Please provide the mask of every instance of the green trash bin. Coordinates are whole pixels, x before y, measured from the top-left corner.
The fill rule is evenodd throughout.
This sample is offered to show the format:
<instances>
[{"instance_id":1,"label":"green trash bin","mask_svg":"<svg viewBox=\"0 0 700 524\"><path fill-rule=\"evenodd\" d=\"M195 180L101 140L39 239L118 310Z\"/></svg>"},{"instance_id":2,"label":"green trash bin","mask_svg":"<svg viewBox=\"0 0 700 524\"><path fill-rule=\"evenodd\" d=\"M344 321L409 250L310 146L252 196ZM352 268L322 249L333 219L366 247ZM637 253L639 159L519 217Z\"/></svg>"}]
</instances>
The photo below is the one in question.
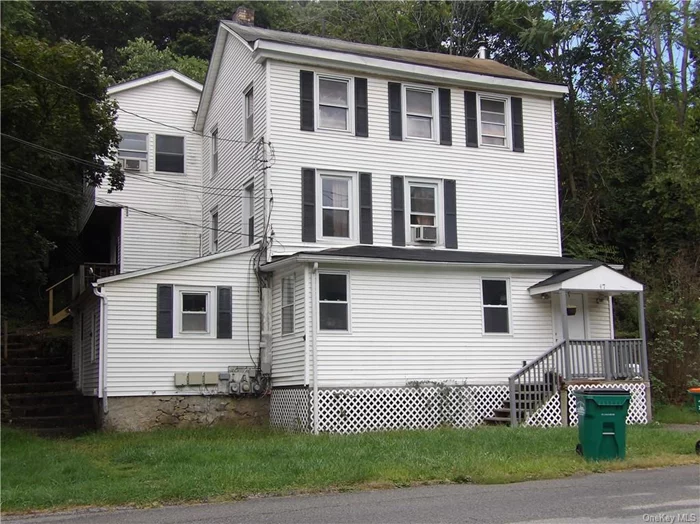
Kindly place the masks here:
<instances>
[{"instance_id":1,"label":"green trash bin","mask_svg":"<svg viewBox=\"0 0 700 524\"><path fill-rule=\"evenodd\" d=\"M591 389L575 392L579 426L579 444L576 450L588 460L601 460L624 459L626 451L626 419L629 407L631 395L628 391L621 389Z\"/></svg>"},{"instance_id":2,"label":"green trash bin","mask_svg":"<svg viewBox=\"0 0 700 524\"><path fill-rule=\"evenodd\" d=\"M696 387L697 388L690 388L688 391L693 398L695 404L695 408L698 413L700 413L700 388Z\"/></svg>"}]
</instances>

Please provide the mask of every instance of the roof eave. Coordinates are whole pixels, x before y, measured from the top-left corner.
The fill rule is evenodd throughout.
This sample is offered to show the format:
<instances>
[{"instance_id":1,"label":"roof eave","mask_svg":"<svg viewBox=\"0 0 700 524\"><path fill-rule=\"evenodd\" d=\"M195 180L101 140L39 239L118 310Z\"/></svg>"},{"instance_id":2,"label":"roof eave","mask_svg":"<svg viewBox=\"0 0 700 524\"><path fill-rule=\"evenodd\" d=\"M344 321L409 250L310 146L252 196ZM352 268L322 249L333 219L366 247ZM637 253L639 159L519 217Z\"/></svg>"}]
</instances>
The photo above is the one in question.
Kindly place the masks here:
<instances>
[{"instance_id":1,"label":"roof eave","mask_svg":"<svg viewBox=\"0 0 700 524\"><path fill-rule=\"evenodd\" d=\"M413 260L367 257L332 255L325 255L302 253L263 265L260 269L264 272L271 272L301 263L347 263L364 265L373 264L411 265L445 267L463 267L491 269L507 268L512 269L541 270L552 270L573 269L585 267L590 264L583 263L579 264L568 263L564 264L546 264L508 263L500 262L457 262Z\"/></svg>"},{"instance_id":2,"label":"roof eave","mask_svg":"<svg viewBox=\"0 0 700 524\"><path fill-rule=\"evenodd\" d=\"M121 83L110 86L107 90L108 95L114 95L132 89L159 82L168 79L174 79L179 81L189 87L201 93L204 87L194 80L174 70L170 69L162 72L156 73Z\"/></svg>"},{"instance_id":3,"label":"roof eave","mask_svg":"<svg viewBox=\"0 0 700 524\"><path fill-rule=\"evenodd\" d=\"M322 50L305 46L287 44L259 39L254 46L256 60L274 59L302 64L349 68L361 71L400 76L417 80L430 81L444 81L448 79L450 83L472 87L498 88L504 91L525 92L559 98L568 92L568 88L563 85L483 74L470 73L391 60L335 51Z\"/></svg>"}]
</instances>

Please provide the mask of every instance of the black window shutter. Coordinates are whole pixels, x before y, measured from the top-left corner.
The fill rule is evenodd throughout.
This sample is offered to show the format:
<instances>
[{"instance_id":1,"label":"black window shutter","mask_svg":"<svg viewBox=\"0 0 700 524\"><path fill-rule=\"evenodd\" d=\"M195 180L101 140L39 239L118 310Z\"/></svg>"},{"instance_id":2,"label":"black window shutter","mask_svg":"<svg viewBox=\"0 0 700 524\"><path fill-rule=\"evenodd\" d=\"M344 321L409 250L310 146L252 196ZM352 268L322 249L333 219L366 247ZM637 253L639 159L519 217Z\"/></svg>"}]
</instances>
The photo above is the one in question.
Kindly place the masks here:
<instances>
[{"instance_id":1,"label":"black window shutter","mask_svg":"<svg viewBox=\"0 0 700 524\"><path fill-rule=\"evenodd\" d=\"M466 147L478 147L477 111L476 96L476 92L465 91L465 111L466 133Z\"/></svg>"},{"instance_id":2,"label":"black window shutter","mask_svg":"<svg viewBox=\"0 0 700 524\"><path fill-rule=\"evenodd\" d=\"M372 208L372 177L371 173L360 173L359 189L360 197L360 244L373 244L373 231Z\"/></svg>"},{"instance_id":3,"label":"black window shutter","mask_svg":"<svg viewBox=\"0 0 700 524\"><path fill-rule=\"evenodd\" d=\"M311 131L315 131L314 118L314 73L311 71L300 70L300 124L301 130Z\"/></svg>"},{"instance_id":4,"label":"black window shutter","mask_svg":"<svg viewBox=\"0 0 700 524\"><path fill-rule=\"evenodd\" d=\"M456 199L456 180L444 180L444 192L445 238L445 248L458 249L457 232Z\"/></svg>"},{"instance_id":5,"label":"black window shutter","mask_svg":"<svg viewBox=\"0 0 700 524\"><path fill-rule=\"evenodd\" d=\"M355 135L361 137L368 137L368 109L367 86L367 78L356 78L354 79L355 101Z\"/></svg>"},{"instance_id":6,"label":"black window shutter","mask_svg":"<svg viewBox=\"0 0 700 524\"><path fill-rule=\"evenodd\" d=\"M402 103L401 84L399 83L389 82L388 86L389 106L389 114L390 140L402 140L403 136L402 127Z\"/></svg>"},{"instance_id":7,"label":"black window shutter","mask_svg":"<svg viewBox=\"0 0 700 524\"><path fill-rule=\"evenodd\" d=\"M404 191L404 180L402 176L392 176L392 245L397 246L405 246L405 234Z\"/></svg>"},{"instance_id":8,"label":"black window shutter","mask_svg":"<svg viewBox=\"0 0 700 524\"><path fill-rule=\"evenodd\" d=\"M513 151L518 152L524 152L524 132L523 125L522 102L522 98L518 97L511 97L511 115L513 139Z\"/></svg>"},{"instance_id":9,"label":"black window shutter","mask_svg":"<svg viewBox=\"0 0 700 524\"><path fill-rule=\"evenodd\" d=\"M451 111L451 89L441 88L439 90L439 104L440 126L440 144L445 145L452 145L452 134Z\"/></svg>"},{"instance_id":10,"label":"black window shutter","mask_svg":"<svg viewBox=\"0 0 700 524\"><path fill-rule=\"evenodd\" d=\"M173 285L159 284L157 287L157 305L156 338L173 338Z\"/></svg>"},{"instance_id":11,"label":"black window shutter","mask_svg":"<svg viewBox=\"0 0 700 524\"><path fill-rule=\"evenodd\" d=\"M316 242L316 212L315 208L316 202L316 194L315 190L316 178L314 169L306 168L302 168L302 242Z\"/></svg>"},{"instance_id":12,"label":"black window shutter","mask_svg":"<svg viewBox=\"0 0 700 524\"><path fill-rule=\"evenodd\" d=\"M232 338L232 287L220 286L217 289L217 338L222 339L228 339Z\"/></svg>"}]
</instances>

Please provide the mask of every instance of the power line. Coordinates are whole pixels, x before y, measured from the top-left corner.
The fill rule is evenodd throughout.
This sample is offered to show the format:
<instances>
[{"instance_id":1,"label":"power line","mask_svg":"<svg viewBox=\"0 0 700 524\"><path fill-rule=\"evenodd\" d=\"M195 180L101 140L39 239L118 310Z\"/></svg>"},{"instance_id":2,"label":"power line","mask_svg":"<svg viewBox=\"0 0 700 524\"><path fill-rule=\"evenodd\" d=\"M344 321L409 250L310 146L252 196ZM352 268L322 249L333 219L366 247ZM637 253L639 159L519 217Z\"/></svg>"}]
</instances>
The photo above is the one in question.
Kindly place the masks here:
<instances>
[{"instance_id":1,"label":"power line","mask_svg":"<svg viewBox=\"0 0 700 524\"><path fill-rule=\"evenodd\" d=\"M21 65L3 56L0 56L1 59L15 66L46 81L70 91L98 103L102 103L105 101L79 91L71 87L49 78L39 73ZM130 115L152 123L176 130L186 133L206 138L213 138L212 136L164 123L122 108L117 105L118 110ZM231 143L248 144L258 141L254 140L247 141L217 136L218 140Z\"/></svg>"},{"instance_id":2,"label":"power line","mask_svg":"<svg viewBox=\"0 0 700 524\"><path fill-rule=\"evenodd\" d=\"M140 177L150 177L166 186L172 187L183 186L196 189L202 194L216 196L223 196L229 198L250 198L243 195L229 195L209 192L204 190L219 191L244 191L246 188L231 188L207 186L187 183L175 180L169 180L155 177L135 171L129 170L125 170L126 173ZM38 150L50 155L55 155L76 162L103 172L109 170L108 166L101 165L69 154L28 141L22 139L6 133L0 132L1 136ZM264 196L257 198L266 198Z\"/></svg>"},{"instance_id":3,"label":"power line","mask_svg":"<svg viewBox=\"0 0 700 524\"><path fill-rule=\"evenodd\" d=\"M232 231L220 228L214 228L201 224L190 222L171 216L144 210L133 206L125 205L109 200L98 197L94 200L117 207L135 211L135 212L190 226L219 232L248 237L248 233ZM4 177L8 178L43 189L65 194L69 196L83 196L82 194L72 191L69 189L56 187L52 181L17 168L10 166L4 166L7 168L26 175L43 180L48 183L38 183L5 173L0 173ZM253 235L255 239L261 239L262 237Z\"/></svg>"}]
</instances>

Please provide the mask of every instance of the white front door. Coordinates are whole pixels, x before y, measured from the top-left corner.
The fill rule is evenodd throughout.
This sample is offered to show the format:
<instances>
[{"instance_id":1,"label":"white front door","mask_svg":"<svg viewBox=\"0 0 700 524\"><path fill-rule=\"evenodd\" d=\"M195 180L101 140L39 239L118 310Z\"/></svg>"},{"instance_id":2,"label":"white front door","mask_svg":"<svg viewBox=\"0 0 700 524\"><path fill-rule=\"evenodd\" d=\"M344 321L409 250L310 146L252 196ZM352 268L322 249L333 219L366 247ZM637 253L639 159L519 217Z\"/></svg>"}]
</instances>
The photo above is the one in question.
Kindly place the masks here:
<instances>
[{"instance_id":1,"label":"white front door","mask_svg":"<svg viewBox=\"0 0 700 524\"><path fill-rule=\"evenodd\" d=\"M584 299L582 293L575 293L569 292L567 295L567 315L569 338L571 340L582 340L586 339ZM557 342L563 340L562 331L561 310L559 302L559 294L554 292L552 302L554 312L555 326L554 324L555 338Z\"/></svg>"}]
</instances>

